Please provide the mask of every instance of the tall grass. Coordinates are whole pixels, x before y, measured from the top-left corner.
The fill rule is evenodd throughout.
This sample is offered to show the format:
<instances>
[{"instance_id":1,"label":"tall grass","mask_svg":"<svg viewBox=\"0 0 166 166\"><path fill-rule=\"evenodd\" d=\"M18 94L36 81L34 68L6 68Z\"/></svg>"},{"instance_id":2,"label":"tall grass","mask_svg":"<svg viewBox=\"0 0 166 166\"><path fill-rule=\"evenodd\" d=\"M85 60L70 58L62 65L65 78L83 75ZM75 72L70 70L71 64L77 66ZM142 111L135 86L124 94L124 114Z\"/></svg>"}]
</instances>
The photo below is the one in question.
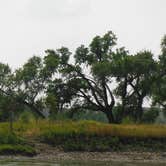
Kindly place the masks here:
<instances>
[{"instance_id":1,"label":"tall grass","mask_svg":"<svg viewBox=\"0 0 166 166\"><path fill-rule=\"evenodd\" d=\"M57 134L71 135L72 134L96 135L101 136L113 136L128 137L159 138L166 138L166 125L138 125L134 124L130 125L126 124L121 125L100 123L93 121L80 121L76 122L70 121L55 121L43 120L39 120L37 121L33 121L28 123L16 122L14 124L14 130L17 135L25 137L29 137L33 138L37 137L46 132L53 132ZM8 123L0 123L0 134L6 133L9 132L9 127Z\"/></svg>"},{"instance_id":2,"label":"tall grass","mask_svg":"<svg viewBox=\"0 0 166 166\"><path fill-rule=\"evenodd\" d=\"M23 123L22 121L14 123L14 131L15 135L23 138L29 141L34 140L44 142L53 145L57 146L61 146L65 150L83 150L90 151L94 150L99 151L108 151L111 149L120 149L122 146L124 150L129 144L129 147L136 147L137 145L142 148L147 147L150 149L153 147L162 149L166 149L166 125L137 125L135 124L129 125L122 124L124 125L107 124L94 121L80 121L76 122L70 121L60 121L40 120L37 121L31 121L28 123ZM9 125L6 123L0 123L0 140L7 140L5 135L8 131Z\"/></svg>"}]
</instances>

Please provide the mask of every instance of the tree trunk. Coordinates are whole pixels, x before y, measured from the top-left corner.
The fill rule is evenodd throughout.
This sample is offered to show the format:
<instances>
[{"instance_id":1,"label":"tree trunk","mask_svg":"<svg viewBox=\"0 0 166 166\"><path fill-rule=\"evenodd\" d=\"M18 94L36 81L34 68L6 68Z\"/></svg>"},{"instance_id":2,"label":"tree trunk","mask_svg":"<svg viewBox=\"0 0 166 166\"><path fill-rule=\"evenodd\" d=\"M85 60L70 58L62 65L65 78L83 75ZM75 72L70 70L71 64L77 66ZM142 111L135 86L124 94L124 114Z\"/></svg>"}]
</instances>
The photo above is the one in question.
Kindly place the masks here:
<instances>
[{"instance_id":1,"label":"tree trunk","mask_svg":"<svg viewBox=\"0 0 166 166\"><path fill-rule=\"evenodd\" d=\"M14 111L12 109L10 112L10 121L9 119L10 127L10 133L13 133L13 125L14 115Z\"/></svg>"},{"instance_id":2,"label":"tree trunk","mask_svg":"<svg viewBox=\"0 0 166 166\"><path fill-rule=\"evenodd\" d=\"M141 98L143 97L139 98L137 108L137 120L139 123L142 119L143 113L143 107L142 106L143 102L143 98Z\"/></svg>"},{"instance_id":3,"label":"tree trunk","mask_svg":"<svg viewBox=\"0 0 166 166\"><path fill-rule=\"evenodd\" d=\"M122 96L122 120L126 115L126 102L127 88L127 78L125 77L123 89Z\"/></svg>"},{"instance_id":4,"label":"tree trunk","mask_svg":"<svg viewBox=\"0 0 166 166\"><path fill-rule=\"evenodd\" d=\"M45 115L32 104L30 104L27 102L23 101L22 103L28 107L38 115L43 118L46 118Z\"/></svg>"},{"instance_id":5,"label":"tree trunk","mask_svg":"<svg viewBox=\"0 0 166 166\"><path fill-rule=\"evenodd\" d=\"M115 123L115 120L113 115L112 110L107 111L109 110L105 111L105 113L109 123L112 124L110 123Z\"/></svg>"}]
</instances>

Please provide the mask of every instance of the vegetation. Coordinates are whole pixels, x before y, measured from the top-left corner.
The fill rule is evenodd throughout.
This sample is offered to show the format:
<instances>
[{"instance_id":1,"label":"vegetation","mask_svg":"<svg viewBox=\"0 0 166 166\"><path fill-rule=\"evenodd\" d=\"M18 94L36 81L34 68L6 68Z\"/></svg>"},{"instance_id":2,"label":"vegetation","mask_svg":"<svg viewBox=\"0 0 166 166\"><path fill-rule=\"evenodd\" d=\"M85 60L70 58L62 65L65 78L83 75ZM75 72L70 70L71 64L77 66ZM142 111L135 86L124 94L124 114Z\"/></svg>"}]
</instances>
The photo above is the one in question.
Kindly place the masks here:
<instances>
[{"instance_id":1,"label":"vegetation","mask_svg":"<svg viewBox=\"0 0 166 166\"><path fill-rule=\"evenodd\" d=\"M64 149L66 151L125 151L129 150L154 151L166 151L166 126L162 125L111 125L103 123L92 121L80 121L76 122L68 121L60 121L58 122L52 121L41 120L37 122L24 123L20 122L14 123L14 128L16 135L5 135L4 133L8 127L8 123L0 124L1 132L4 137L1 137L0 144L1 149L12 148L16 150L11 150L11 153L6 150L4 150L4 153L9 154L16 154L16 152L20 153L24 155L32 155L36 154L35 147L29 142L41 142ZM19 139L23 137L25 139Z\"/></svg>"},{"instance_id":2,"label":"vegetation","mask_svg":"<svg viewBox=\"0 0 166 166\"><path fill-rule=\"evenodd\" d=\"M5 145L0 145L0 155L17 155L19 154L27 156L32 156L36 155L36 152L34 148L29 146L18 145L14 145L6 144L7 145L3 144Z\"/></svg>"},{"instance_id":3,"label":"vegetation","mask_svg":"<svg viewBox=\"0 0 166 166\"><path fill-rule=\"evenodd\" d=\"M28 143L25 139L22 138L17 136L17 135L9 133L9 131L7 131L4 129L2 130L1 128L0 137L0 155L17 155L19 154L28 156L32 156L36 155L36 151L34 147Z\"/></svg>"},{"instance_id":4,"label":"vegetation","mask_svg":"<svg viewBox=\"0 0 166 166\"><path fill-rule=\"evenodd\" d=\"M165 68L166 44L166 36L162 39L161 46L161 53L159 56L159 60L155 60L152 52L145 50L132 55L124 48L117 48L117 39L115 35L111 30L104 35L94 37L88 48L87 46L82 45L76 49L75 53L71 53L68 48L64 47L56 50L47 50L43 60L41 57L35 56L31 58L21 67L13 71L10 69L9 65L0 63L0 120L3 121L10 120L11 123L19 118L20 112L27 110L31 111L38 116L45 118L49 116L51 118L56 116L56 114L62 113L68 111L71 119L75 113L75 112L88 110L94 112L100 112L105 114L109 123L121 123L124 119L129 118L138 123L143 122L145 118L144 115L145 110L143 106L145 99L153 100L151 107L160 107L165 111L165 78L166 72ZM155 121L149 119L150 122Z\"/></svg>"},{"instance_id":5,"label":"vegetation","mask_svg":"<svg viewBox=\"0 0 166 166\"><path fill-rule=\"evenodd\" d=\"M165 93L166 87L166 36L163 37L161 44L161 52L157 60L151 51L145 50L132 54L123 47L118 49L116 36L111 30L102 36L97 36L93 38L89 46L80 45L73 54L65 46L55 50L46 50L44 58L37 56L32 56L23 66L13 71L8 64L0 63L0 154L6 153L10 153L14 154L18 153L31 155L35 155L34 147L24 140L31 139L53 144L51 145L60 146L65 150L83 150L92 151L101 150L99 151L125 149L126 145L151 148L151 144L156 144L156 148L165 148L166 132L166 126L148 125L159 121L159 117L166 115L166 97ZM148 102L149 108L144 107L145 100ZM82 120L94 120L99 122L89 121L79 121ZM110 123L111 125L105 124Z\"/></svg>"}]
</instances>

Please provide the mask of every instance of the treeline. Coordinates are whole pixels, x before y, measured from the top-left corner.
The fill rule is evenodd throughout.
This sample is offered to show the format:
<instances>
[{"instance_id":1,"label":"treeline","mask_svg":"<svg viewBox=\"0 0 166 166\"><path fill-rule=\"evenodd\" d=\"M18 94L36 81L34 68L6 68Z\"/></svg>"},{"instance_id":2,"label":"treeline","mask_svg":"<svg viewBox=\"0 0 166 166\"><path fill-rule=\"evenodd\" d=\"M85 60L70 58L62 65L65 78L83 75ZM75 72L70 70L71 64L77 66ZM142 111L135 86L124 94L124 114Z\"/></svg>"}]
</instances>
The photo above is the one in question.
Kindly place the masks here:
<instances>
[{"instance_id":1,"label":"treeline","mask_svg":"<svg viewBox=\"0 0 166 166\"><path fill-rule=\"evenodd\" d=\"M133 55L129 53L129 51L124 48L118 48L116 35L111 31L102 36L95 36L88 47L82 45L72 54L66 46L56 50L46 50L44 58L35 55L27 61L22 67L12 71L8 64L0 63L0 120L3 121L13 117L13 113L17 116L25 109L34 112L38 116L45 118L48 112L50 117L65 111L69 111L71 116L76 112L86 110L104 113L110 123L121 123L124 118L128 117L132 118L134 122L141 122L146 111L144 110L143 105L145 99L150 101L151 108L162 108L163 112L166 108L166 36L162 39L161 46L161 51L160 55L155 55L156 59L151 51L147 50L141 51ZM147 116L151 117L151 113Z\"/></svg>"}]
</instances>

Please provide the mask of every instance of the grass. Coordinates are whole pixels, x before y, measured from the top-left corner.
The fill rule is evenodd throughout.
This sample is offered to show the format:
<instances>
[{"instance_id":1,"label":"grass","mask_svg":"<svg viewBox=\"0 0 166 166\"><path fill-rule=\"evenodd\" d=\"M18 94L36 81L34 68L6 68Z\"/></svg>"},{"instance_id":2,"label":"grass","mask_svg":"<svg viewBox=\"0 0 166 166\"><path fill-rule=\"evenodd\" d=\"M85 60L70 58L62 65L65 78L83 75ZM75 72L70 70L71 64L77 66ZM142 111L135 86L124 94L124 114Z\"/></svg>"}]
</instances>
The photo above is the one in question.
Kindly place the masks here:
<instances>
[{"instance_id":1,"label":"grass","mask_svg":"<svg viewBox=\"0 0 166 166\"><path fill-rule=\"evenodd\" d=\"M18 155L32 156L36 155L36 152L34 148L30 146L24 145L16 145L6 144L2 144L4 145L0 145L0 155L16 155L20 154Z\"/></svg>"},{"instance_id":2,"label":"grass","mask_svg":"<svg viewBox=\"0 0 166 166\"><path fill-rule=\"evenodd\" d=\"M52 121L42 120L37 122L27 123L26 124L17 122L14 125L15 133L21 136L26 137L38 137L44 133L48 132L53 133L57 135L88 135L107 136L130 137L145 138L166 138L166 125L126 125L106 124L93 121L81 121L77 122L67 121ZM3 129L6 133L7 124L0 124L0 129L2 125L3 127L4 125ZM1 134L1 129L0 132Z\"/></svg>"},{"instance_id":3,"label":"grass","mask_svg":"<svg viewBox=\"0 0 166 166\"><path fill-rule=\"evenodd\" d=\"M88 151L107 151L114 150L118 149L118 150L127 148L130 149L133 147L140 147L145 150L146 148L152 150L157 149L161 149L166 150L166 125L142 125L144 124L138 125L124 125L109 124L101 123L93 121L80 121L76 122L70 121L57 121L39 120L37 121L32 121L28 123L18 122L14 123L14 131L18 138L23 138L26 140L35 140L47 143L56 146L61 146L64 150L69 151L77 150ZM8 123L0 123L0 143L7 144L12 142L6 133L8 133L8 127L9 129ZM16 139L13 144L16 144L22 140Z\"/></svg>"},{"instance_id":4,"label":"grass","mask_svg":"<svg viewBox=\"0 0 166 166\"><path fill-rule=\"evenodd\" d=\"M20 136L15 133L11 133L9 130L9 125L6 123L1 123L0 126L0 155L19 155L32 156L36 155L36 151L34 147L30 144L28 142L26 139Z\"/></svg>"},{"instance_id":5,"label":"grass","mask_svg":"<svg viewBox=\"0 0 166 166\"><path fill-rule=\"evenodd\" d=\"M34 139L39 137L45 133L54 133L57 135L85 135L106 136L111 136L124 137L151 138L166 138L166 125L137 125L131 124L133 125L128 125L122 124L124 125L109 124L101 123L93 121L80 121L76 122L70 121L56 121L40 120L38 121L34 121L29 123L15 122L14 125L14 131L16 135L25 138L34 138ZM6 137L9 135L9 124L7 123L0 123L0 140L1 142L1 138Z\"/></svg>"}]
</instances>

